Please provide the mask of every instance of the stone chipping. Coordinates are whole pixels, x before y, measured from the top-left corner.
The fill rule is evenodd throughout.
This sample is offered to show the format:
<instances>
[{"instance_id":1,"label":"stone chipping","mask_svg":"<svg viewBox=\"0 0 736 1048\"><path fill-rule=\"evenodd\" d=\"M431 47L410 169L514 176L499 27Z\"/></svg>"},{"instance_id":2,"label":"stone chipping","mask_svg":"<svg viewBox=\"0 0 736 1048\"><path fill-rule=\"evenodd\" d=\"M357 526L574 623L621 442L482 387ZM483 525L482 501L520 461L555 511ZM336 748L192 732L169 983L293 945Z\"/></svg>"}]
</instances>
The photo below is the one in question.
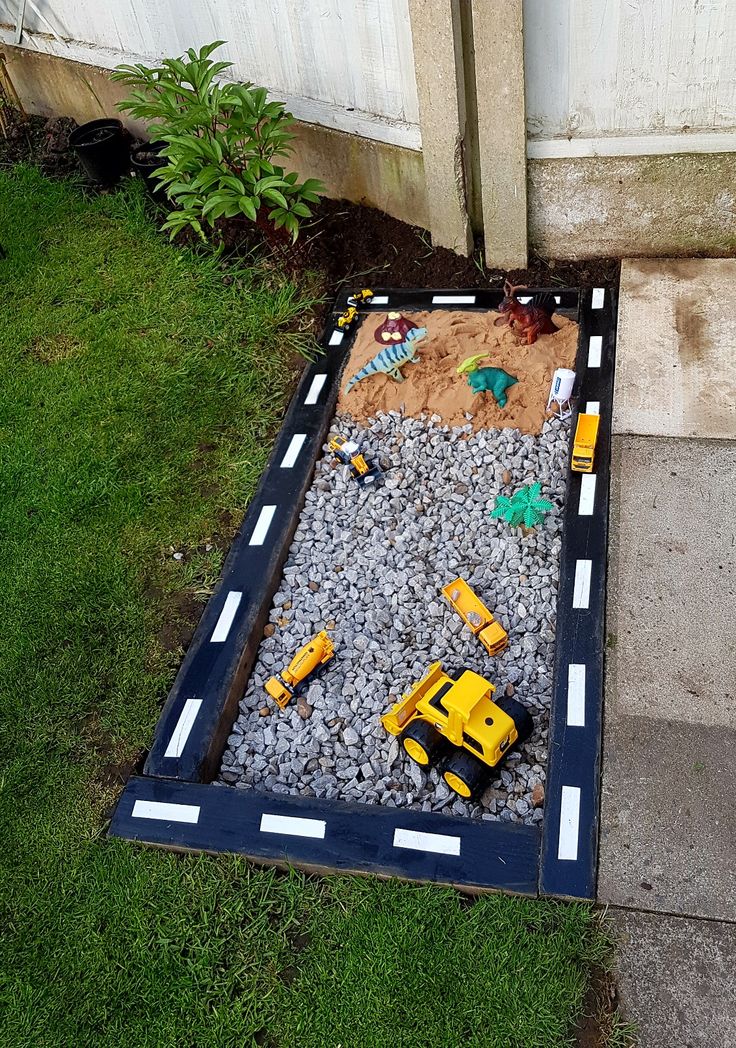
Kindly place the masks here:
<instances>
[{"instance_id":1,"label":"stone chipping","mask_svg":"<svg viewBox=\"0 0 736 1048\"><path fill-rule=\"evenodd\" d=\"M326 450L317 466L253 670L222 761L221 780L236 787L404 807L486 819L536 823L542 819L555 634L556 602L570 422L549 418L538 437L510 429L472 431L472 426L446 428L437 415L417 419L390 411L362 429L348 417L337 417L332 430L358 442L368 457L378 458L387 467L383 484L362 489ZM457 798L433 769L428 775L402 753L398 740L386 734L378 717L438 659L448 671L472 668L529 707L536 725L532 737L503 763L478 801ZM267 678L287 665L295 651L314 634L327 627L337 650L325 672L281 712L262 690ZM509 648L491 659L446 602L439 590L458 575L466 579L509 633ZM543 525L527 536L488 516L496 497L538 480L555 507Z\"/></svg>"}]
</instances>

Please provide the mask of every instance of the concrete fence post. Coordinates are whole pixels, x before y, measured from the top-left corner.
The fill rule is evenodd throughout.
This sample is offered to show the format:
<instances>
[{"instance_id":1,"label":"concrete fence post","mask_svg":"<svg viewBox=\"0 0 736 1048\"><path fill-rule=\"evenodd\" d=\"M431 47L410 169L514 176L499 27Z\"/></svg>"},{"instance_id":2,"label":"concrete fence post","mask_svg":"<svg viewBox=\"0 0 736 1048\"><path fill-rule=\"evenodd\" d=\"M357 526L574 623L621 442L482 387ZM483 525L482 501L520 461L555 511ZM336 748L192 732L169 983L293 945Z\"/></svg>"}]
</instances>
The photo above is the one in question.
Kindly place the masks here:
<instances>
[{"instance_id":1,"label":"concrete fence post","mask_svg":"<svg viewBox=\"0 0 736 1048\"><path fill-rule=\"evenodd\" d=\"M478 143L486 265L503 269L525 268L527 264L527 179L522 0L472 0L472 23L474 44L478 119Z\"/></svg>"},{"instance_id":2,"label":"concrete fence post","mask_svg":"<svg viewBox=\"0 0 736 1048\"><path fill-rule=\"evenodd\" d=\"M473 242L466 201L466 179L463 153L466 115L459 0L409 0L409 5L419 106L428 211L433 244L447 247L467 256L472 251Z\"/></svg>"}]
</instances>

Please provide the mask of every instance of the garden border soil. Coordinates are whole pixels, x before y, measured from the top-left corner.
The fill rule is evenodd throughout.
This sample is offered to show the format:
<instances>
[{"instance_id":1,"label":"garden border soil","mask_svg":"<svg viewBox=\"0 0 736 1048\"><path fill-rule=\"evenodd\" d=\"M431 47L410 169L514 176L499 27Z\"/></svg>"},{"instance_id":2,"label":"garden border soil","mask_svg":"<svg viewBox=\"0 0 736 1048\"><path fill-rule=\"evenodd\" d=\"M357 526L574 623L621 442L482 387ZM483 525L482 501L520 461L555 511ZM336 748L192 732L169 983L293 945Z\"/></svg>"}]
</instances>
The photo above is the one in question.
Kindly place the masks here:
<instances>
[{"instance_id":1,"label":"garden border soil","mask_svg":"<svg viewBox=\"0 0 736 1048\"><path fill-rule=\"evenodd\" d=\"M456 816L244 790L212 782L253 663L312 474L334 414L340 376L355 334L338 331L335 317L347 305L347 294L339 296L322 343L326 353L306 370L289 409L259 487L228 556L221 583L206 608L163 711L143 775L130 779L112 817L110 835L178 850L235 851L259 862L296 864L311 870L364 872L480 888L588 899L594 898L597 854L609 465L615 343L616 294L608 289L554 289L560 310L575 315L580 325L576 390L579 407L600 411L601 423L593 480L568 471L557 617L557 632L544 823L542 828L492 821L476 822ZM494 309L503 292L487 290L383 290L360 313L399 309Z\"/></svg>"}]
</instances>

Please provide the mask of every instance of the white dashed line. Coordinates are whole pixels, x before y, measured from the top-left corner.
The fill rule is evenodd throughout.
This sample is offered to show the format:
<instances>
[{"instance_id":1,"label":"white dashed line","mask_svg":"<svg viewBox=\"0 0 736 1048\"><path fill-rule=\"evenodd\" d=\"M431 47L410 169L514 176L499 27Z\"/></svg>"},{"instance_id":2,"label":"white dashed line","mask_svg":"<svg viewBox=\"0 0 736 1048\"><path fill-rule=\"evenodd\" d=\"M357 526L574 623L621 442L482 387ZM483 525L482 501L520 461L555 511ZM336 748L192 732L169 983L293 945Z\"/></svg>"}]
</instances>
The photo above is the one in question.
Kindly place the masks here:
<instances>
[{"instance_id":1,"label":"white dashed line","mask_svg":"<svg viewBox=\"0 0 736 1048\"><path fill-rule=\"evenodd\" d=\"M573 600L572 607L575 609L587 609L589 606L592 560L577 560L575 572Z\"/></svg>"},{"instance_id":2,"label":"white dashed line","mask_svg":"<svg viewBox=\"0 0 736 1048\"><path fill-rule=\"evenodd\" d=\"M319 839L325 839L326 821L306 818L283 816L268 814L263 814L261 818L260 827L261 832L271 833Z\"/></svg>"},{"instance_id":3,"label":"white dashed line","mask_svg":"<svg viewBox=\"0 0 736 1048\"><path fill-rule=\"evenodd\" d=\"M291 440L286 452L280 464L280 468L292 468L295 463L305 441L307 435L303 433L299 433L294 435Z\"/></svg>"},{"instance_id":4,"label":"white dashed line","mask_svg":"<svg viewBox=\"0 0 736 1048\"><path fill-rule=\"evenodd\" d=\"M132 817L145 819L195 824L199 821L200 806L175 803L170 803L141 800L135 800L132 812Z\"/></svg>"},{"instance_id":5,"label":"white dashed line","mask_svg":"<svg viewBox=\"0 0 736 1048\"><path fill-rule=\"evenodd\" d=\"M602 351L602 335L591 335L589 341L588 367L593 368L600 368Z\"/></svg>"},{"instance_id":6,"label":"white dashed line","mask_svg":"<svg viewBox=\"0 0 736 1048\"><path fill-rule=\"evenodd\" d=\"M459 295L455 296L451 295L435 295L432 299L432 304L474 304L476 301L476 295L466 296Z\"/></svg>"},{"instance_id":7,"label":"white dashed line","mask_svg":"<svg viewBox=\"0 0 736 1048\"><path fill-rule=\"evenodd\" d=\"M596 474L582 474L578 514L589 516L593 514L596 485Z\"/></svg>"},{"instance_id":8,"label":"white dashed line","mask_svg":"<svg viewBox=\"0 0 736 1048\"><path fill-rule=\"evenodd\" d=\"M236 613L242 598L242 592L238 591L230 591L228 594L210 639L210 643L223 643L227 638L230 630Z\"/></svg>"},{"instance_id":9,"label":"white dashed line","mask_svg":"<svg viewBox=\"0 0 736 1048\"><path fill-rule=\"evenodd\" d=\"M581 791L579 787L563 786L561 794L560 824L558 844L558 860L576 861L578 856L580 801Z\"/></svg>"},{"instance_id":10,"label":"white dashed line","mask_svg":"<svg viewBox=\"0 0 736 1048\"><path fill-rule=\"evenodd\" d=\"M334 329L332 333L329 340L328 345L333 346L340 345L343 340L344 332L338 329Z\"/></svg>"},{"instance_id":11,"label":"white dashed line","mask_svg":"<svg viewBox=\"0 0 736 1048\"><path fill-rule=\"evenodd\" d=\"M394 833L393 847L428 852L459 856L461 847L461 838L456 836L401 829L396 829Z\"/></svg>"},{"instance_id":12,"label":"white dashed line","mask_svg":"<svg viewBox=\"0 0 736 1048\"><path fill-rule=\"evenodd\" d=\"M304 405L313 405L317 403L320 394L327 378L327 374L318 374L313 379L306 397L304 401Z\"/></svg>"},{"instance_id":13,"label":"white dashed line","mask_svg":"<svg viewBox=\"0 0 736 1048\"><path fill-rule=\"evenodd\" d=\"M521 297L517 297L517 301L521 304L525 305L531 302L533 296L527 296Z\"/></svg>"},{"instance_id":14,"label":"white dashed line","mask_svg":"<svg viewBox=\"0 0 736 1048\"><path fill-rule=\"evenodd\" d=\"M370 301L369 305L387 305L389 301L389 296L374 296Z\"/></svg>"},{"instance_id":15,"label":"white dashed line","mask_svg":"<svg viewBox=\"0 0 736 1048\"><path fill-rule=\"evenodd\" d=\"M585 701L586 679L586 664L569 664L568 671L567 714L567 726L572 727L585 727Z\"/></svg>"},{"instance_id":16,"label":"white dashed line","mask_svg":"<svg viewBox=\"0 0 736 1048\"><path fill-rule=\"evenodd\" d=\"M255 527L249 541L249 546L263 545L274 515L276 509L276 505L269 505L263 507L260 513Z\"/></svg>"},{"instance_id":17,"label":"white dashed line","mask_svg":"<svg viewBox=\"0 0 736 1048\"><path fill-rule=\"evenodd\" d=\"M605 289L601 288L594 288L592 296L592 309L599 309L603 308L605 296Z\"/></svg>"},{"instance_id":18,"label":"white dashed line","mask_svg":"<svg viewBox=\"0 0 736 1048\"><path fill-rule=\"evenodd\" d=\"M586 411L585 413L593 415L600 415L600 401L589 401L586 405Z\"/></svg>"},{"instance_id":19,"label":"white dashed line","mask_svg":"<svg viewBox=\"0 0 736 1048\"><path fill-rule=\"evenodd\" d=\"M164 754L165 758L177 758L181 756L202 703L202 699L186 699L183 708Z\"/></svg>"}]
</instances>

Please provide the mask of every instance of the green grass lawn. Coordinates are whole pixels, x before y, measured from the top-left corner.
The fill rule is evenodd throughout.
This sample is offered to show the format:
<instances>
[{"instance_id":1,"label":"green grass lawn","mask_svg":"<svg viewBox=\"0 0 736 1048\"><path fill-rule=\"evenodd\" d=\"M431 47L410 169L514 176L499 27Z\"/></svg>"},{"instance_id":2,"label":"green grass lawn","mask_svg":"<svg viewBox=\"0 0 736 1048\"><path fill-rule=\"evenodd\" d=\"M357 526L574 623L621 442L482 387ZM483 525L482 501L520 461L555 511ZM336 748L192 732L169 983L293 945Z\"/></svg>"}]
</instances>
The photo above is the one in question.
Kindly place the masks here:
<instances>
[{"instance_id":1,"label":"green grass lawn","mask_svg":"<svg viewBox=\"0 0 736 1048\"><path fill-rule=\"evenodd\" d=\"M310 294L264 266L224 273L213 259L170 247L149 222L137 187L87 200L75 185L47 182L30 168L0 172L0 239L9 256L0 265L0 584L3 613L0 646L0 936L0 1045L89 1048L268 1045L272 1048L531 1048L565 1045L586 991L589 968L606 950L589 909L487 896L470 905L452 890L342 878L320 880L253 869L241 859L162 854L105 838L105 820L116 795L109 766L131 762L151 740L155 720L182 654L166 630L189 601L206 599L221 564L223 543L253 493L295 376L295 352L307 336L287 333L310 308Z\"/></svg>"}]
</instances>

